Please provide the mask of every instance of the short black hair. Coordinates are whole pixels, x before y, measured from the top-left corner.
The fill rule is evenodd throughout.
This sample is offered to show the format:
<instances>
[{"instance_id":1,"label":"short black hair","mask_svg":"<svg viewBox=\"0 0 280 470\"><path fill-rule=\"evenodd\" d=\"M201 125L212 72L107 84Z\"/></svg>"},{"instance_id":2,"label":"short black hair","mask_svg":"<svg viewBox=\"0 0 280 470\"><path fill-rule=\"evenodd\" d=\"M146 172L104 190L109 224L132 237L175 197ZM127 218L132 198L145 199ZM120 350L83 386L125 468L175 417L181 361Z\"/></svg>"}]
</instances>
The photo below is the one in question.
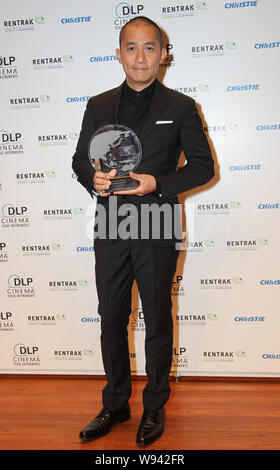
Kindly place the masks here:
<instances>
[{"instance_id":1,"label":"short black hair","mask_svg":"<svg viewBox=\"0 0 280 470\"><path fill-rule=\"evenodd\" d=\"M156 29L158 36L158 38L160 43L160 47L162 50L163 44L163 37L162 32L159 26L152 20L147 17L143 16L138 16L136 17L135 17L126 23L122 28L119 35L119 45L121 48L121 41L122 43L124 29L130 24L136 22L142 22L152 26Z\"/></svg>"}]
</instances>

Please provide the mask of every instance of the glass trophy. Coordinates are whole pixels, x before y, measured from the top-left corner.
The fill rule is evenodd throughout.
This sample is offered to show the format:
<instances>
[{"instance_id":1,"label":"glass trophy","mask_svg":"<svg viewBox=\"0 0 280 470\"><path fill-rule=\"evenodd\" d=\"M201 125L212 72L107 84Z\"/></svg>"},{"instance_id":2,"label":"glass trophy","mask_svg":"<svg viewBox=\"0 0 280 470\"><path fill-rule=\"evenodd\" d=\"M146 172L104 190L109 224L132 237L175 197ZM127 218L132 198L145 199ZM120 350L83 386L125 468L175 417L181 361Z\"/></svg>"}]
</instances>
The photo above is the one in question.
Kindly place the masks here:
<instances>
[{"instance_id":1,"label":"glass trophy","mask_svg":"<svg viewBox=\"0 0 280 470\"><path fill-rule=\"evenodd\" d=\"M138 186L139 182L132 179L129 175L129 171L135 171L141 161L142 155L142 149L140 141L138 137L134 131L126 126L119 124L109 124L101 127L94 133L90 140L88 151L89 159L92 165L97 170L107 173L114 169L118 170L116 174L111 180L111 187L103 192L110 192L134 189Z\"/></svg>"}]
</instances>

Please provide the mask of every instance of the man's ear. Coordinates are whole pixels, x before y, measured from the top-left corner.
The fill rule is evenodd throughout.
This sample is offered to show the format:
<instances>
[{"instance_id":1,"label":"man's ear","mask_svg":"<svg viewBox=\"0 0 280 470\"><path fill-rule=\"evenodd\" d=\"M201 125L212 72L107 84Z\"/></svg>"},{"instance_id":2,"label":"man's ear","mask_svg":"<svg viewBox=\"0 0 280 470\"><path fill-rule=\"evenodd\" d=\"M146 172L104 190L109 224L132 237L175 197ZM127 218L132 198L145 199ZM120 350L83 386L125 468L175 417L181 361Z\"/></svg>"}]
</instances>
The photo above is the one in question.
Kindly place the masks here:
<instances>
[{"instance_id":1,"label":"man's ear","mask_svg":"<svg viewBox=\"0 0 280 470\"><path fill-rule=\"evenodd\" d=\"M119 48L116 49L116 53L119 63L121 64L122 63L121 59L120 50Z\"/></svg>"},{"instance_id":2,"label":"man's ear","mask_svg":"<svg viewBox=\"0 0 280 470\"><path fill-rule=\"evenodd\" d=\"M161 56L160 63L162 64L164 61L167 55L167 51L166 48L162 48L161 52Z\"/></svg>"}]
</instances>

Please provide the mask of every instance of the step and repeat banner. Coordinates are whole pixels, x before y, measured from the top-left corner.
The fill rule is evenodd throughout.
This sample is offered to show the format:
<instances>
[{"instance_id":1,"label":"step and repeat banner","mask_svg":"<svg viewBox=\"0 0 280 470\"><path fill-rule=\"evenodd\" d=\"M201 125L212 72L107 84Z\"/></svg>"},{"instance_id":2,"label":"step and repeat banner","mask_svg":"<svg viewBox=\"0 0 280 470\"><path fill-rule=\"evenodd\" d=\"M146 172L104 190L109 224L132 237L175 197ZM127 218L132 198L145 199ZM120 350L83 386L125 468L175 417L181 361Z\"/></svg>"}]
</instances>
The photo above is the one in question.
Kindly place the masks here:
<instances>
[{"instance_id":1,"label":"step and repeat banner","mask_svg":"<svg viewBox=\"0 0 280 470\"><path fill-rule=\"evenodd\" d=\"M0 233L1 298L0 315L0 372L18 374L104 374L99 342L100 329L94 273L94 247L92 236L95 202L78 182L71 165L87 100L92 96L119 85L125 77L115 55L120 29L128 20L138 15L148 16L163 28L168 55L160 70L160 78L164 84L196 99L215 159L216 176L208 185L180 196L184 209L183 220L187 237L181 246L177 272L173 282L174 348L172 374L179 376L280 376L279 332L280 328L279 303L279 220L280 208L278 178L279 172L279 61L280 43L279 26L280 4L278 0L233 1L218 0L196 1L156 0L100 1L94 0L30 1L10 0L1 7L0 40L0 97L1 113L0 136L0 186L1 208ZM144 338L145 328L140 299L135 285L129 329L131 365L134 374L145 374Z\"/></svg>"}]
</instances>

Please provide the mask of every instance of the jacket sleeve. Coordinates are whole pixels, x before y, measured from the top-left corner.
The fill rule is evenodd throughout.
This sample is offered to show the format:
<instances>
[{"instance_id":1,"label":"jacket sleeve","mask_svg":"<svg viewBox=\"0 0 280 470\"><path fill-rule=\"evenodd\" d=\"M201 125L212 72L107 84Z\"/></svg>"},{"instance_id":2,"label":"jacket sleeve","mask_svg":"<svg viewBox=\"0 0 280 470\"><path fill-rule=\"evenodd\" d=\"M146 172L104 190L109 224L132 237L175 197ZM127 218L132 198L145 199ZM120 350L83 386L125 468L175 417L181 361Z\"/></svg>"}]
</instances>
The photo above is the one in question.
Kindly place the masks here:
<instances>
[{"instance_id":1,"label":"jacket sleeve","mask_svg":"<svg viewBox=\"0 0 280 470\"><path fill-rule=\"evenodd\" d=\"M93 188L93 179L95 171L90 162L88 156L88 148L91 136L92 136L95 130L90 110L91 100L89 100L84 114L80 134L75 153L73 157L72 163L72 167L77 176L77 180L83 185L93 198L92 192Z\"/></svg>"},{"instance_id":2,"label":"jacket sleeve","mask_svg":"<svg viewBox=\"0 0 280 470\"><path fill-rule=\"evenodd\" d=\"M191 108L183 120L180 133L181 144L185 154L186 160L184 167L174 172L156 177L156 194L160 194L164 197L171 197L204 184L211 180L214 175L214 162L211 153L210 147L206 136L204 132L202 122L197 110L194 99L191 99Z\"/></svg>"}]
</instances>

